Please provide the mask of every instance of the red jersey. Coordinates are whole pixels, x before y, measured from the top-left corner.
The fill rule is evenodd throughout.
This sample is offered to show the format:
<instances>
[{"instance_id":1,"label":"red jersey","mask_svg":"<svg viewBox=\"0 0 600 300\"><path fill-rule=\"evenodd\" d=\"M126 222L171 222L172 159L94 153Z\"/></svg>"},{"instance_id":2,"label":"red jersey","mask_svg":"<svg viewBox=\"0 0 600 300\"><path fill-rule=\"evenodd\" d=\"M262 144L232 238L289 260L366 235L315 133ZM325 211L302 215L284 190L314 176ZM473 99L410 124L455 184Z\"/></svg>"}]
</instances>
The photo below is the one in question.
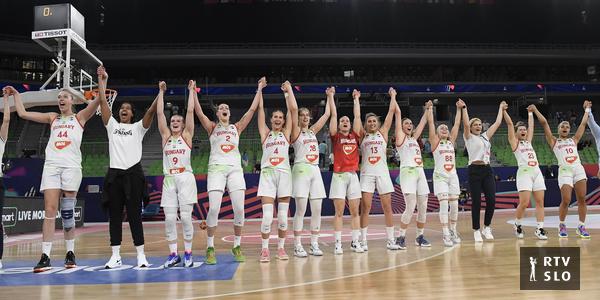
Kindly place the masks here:
<instances>
[{"instance_id":1,"label":"red jersey","mask_svg":"<svg viewBox=\"0 0 600 300\"><path fill-rule=\"evenodd\" d=\"M333 145L334 163L334 172L355 172L359 170L359 136L355 133L351 131L348 135L344 135L338 131L338 133L330 137Z\"/></svg>"}]
</instances>

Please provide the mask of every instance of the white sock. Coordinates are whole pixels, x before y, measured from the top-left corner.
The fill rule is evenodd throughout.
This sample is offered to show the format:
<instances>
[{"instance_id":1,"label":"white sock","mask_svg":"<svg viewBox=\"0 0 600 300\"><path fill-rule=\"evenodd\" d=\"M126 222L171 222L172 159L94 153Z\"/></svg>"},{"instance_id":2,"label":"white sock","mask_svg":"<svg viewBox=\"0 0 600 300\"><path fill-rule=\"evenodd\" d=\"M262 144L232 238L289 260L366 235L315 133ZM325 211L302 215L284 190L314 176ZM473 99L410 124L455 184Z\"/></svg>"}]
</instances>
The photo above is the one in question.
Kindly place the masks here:
<instances>
[{"instance_id":1,"label":"white sock","mask_svg":"<svg viewBox=\"0 0 600 300\"><path fill-rule=\"evenodd\" d=\"M144 245L140 245L135 247L136 249L137 255L140 256L144 255Z\"/></svg>"},{"instance_id":2,"label":"white sock","mask_svg":"<svg viewBox=\"0 0 600 300\"><path fill-rule=\"evenodd\" d=\"M311 234L311 244L316 244L318 243L318 239L319 235L317 234Z\"/></svg>"},{"instance_id":3,"label":"white sock","mask_svg":"<svg viewBox=\"0 0 600 300\"><path fill-rule=\"evenodd\" d=\"M284 248L285 240L285 238L279 238L278 241L278 249L280 249Z\"/></svg>"},{"instance_id":4,"label":"white sock","mask_svg":"<svg viewBox=\"0 0 600 300\"><path fill-rule=\"evenodd\" d=\"M580 221L579 222L579 226L585 226L584 222Z\"/></svg>"},{"instance_id":5,"label":"white sock","mask_svg":"<svg viewBox=\"0 0 600 300\"><path fill-rule=\"evenodd\" d=\"M65 244L67 252L72 251L70 252L74 252L74 247L75 241L74 239L72 240L65 240Z\"/></svg>"},{"instance_id":6,"label":"white sock","mask_svg":"<svg viewBox=\"0 0 600 300\"><path fill-rule=\"evenodd\" d=\"M294 237L295 241L295 245L297 246L301 245L301 236L296 236Z\"/></svg>"},{"instance_id":7,"label":"white sock","mask_svg":"<svg viewBox=\"0 0 600 300\"><path fill-rule=\"evenodd\" d=\"M417 236L422 235L423 235L424 231L424 228L417 228L416 232L417 234Z\"/></svg>"},{"instance_id":8,"label":"white sock","mask_svg":"<svg viewBox=\"0 0 600 300\"><path fill-rule=\"evenodd\" d=\"M403 237L406 236L406 229L400 228L399 231L399 236Z\"/></svg>"},{"instance_id":9,"label":"white sock","mask_svg":"<svg viewBox=\"0 0 600 300\"><path fill-rule=\"evenodd\" d=\"M111 246L112 250L112 256L119 257L120 257L120 245L116 245L118 246Z\"/></svg>"},{"instance_id":10,"label":"white sock","mask_svg":"<svg viewBox=\"0 0 600 300\"><path fill-rule=\"evenodd\" d=\"M234 247L241 246L241 241L242 237L240 236L236 236L238 235L234 236Z\"/></svg>"},{"instance_id":11,"label":"white sock","mask_svg":"<svg viewBox=\"0 0 600 300\"><path fill-rule=\"evenodd\" d=\"M363 241L367 241L368 227L363 227L365 228L361 228L361 232L362 238Z\"/></svg>"},{"instance_id":12,"label":"white sock","mask_svg":"<svg viewBox=\"0 0 600 300\"><path fill-rule=\"evenodd\" d=\"M175 253L176 255L177 251L177 243L170 243L169 245L169 249L170 253L173 253L171 254Z\"/></svg>"},{"instance_id":13,"label":"white sock","mask_svg":"<svg viewBox=\"0 0 600 300\"><path fill-rule=\"evenodd\" d=\"M267 238L268 239L263 238L262 241L262 247L263 249L268 248L269 244L269 239Z\"/></svg>"},{"instance_id":14,"label":"white sock","mask_svg":"<svg viewBox=\"0 0 600 300\"><path fill-rule=\"evenodd\" d=\"M358 230L352 230L352 241L358 241L360 236L360 231ZM340 235L341 237L341 233L340 231ZM337 242L337 237L336 240Z\"/></svg>"},{"instance_id":15,"label":"white sock","mask_svg":"<svg viewBox=\"0 0 600 300\"><path fill-rule=\"evenodd\" d=\"M184 241L184 251L190 253L192 252L192 242Z\"/></svg>"},{"instance_id":16,"label":"white sock","mask_svg":"<svg viewBox=\"0 0 600 300\"><path fill-rule=\"evenodd\" d=\"M209 235L207 238L207 247L213 247L214 249L214 236L210 237Z\"/></svg>"},{"instance_id":17,"label":"white sock","mask_svg":"<svg viewBox=\"0 0 600 300\"><path fill-rule=\"evenodd\" d=\"M544 222L543 221L541 222L537 222L537 228L539 229L544 227Z\"/></svg>"},{"instance_id":18,"label":"white sock","mask_svg":"<svg viewBox=\"0 0 600 300\"><path fill-rule=\"evenodd\" d=\"M335 231L334 234L335 239L335 243L341 243L341 235L342 235L341 231ZM357 241L358 239L358 230L354 230L353 231L353 240L354 238L354 234L355 234L354 232L356 231L357 236L356 239Z\"/></svg>"},{"instance_id":19,"label":"white sock","mask_svg":"<svg viewBox=\"0 0 600 300\"><path fill-rule=\"evenodd\" d=\"M392 226L390 227L386 227L386 231L388 240L394 240L394 227Z\"/></svg>"},{"instance_id":20,"label":"white sock","mask_svg":"<svg viewBox=\"0 0 600 300\"><path fill-rule=\"evenodd\" d=\"M42 253L46 254L46 255L50 256L50 251L52 251L52 242L42 242Z\"/></svg>"},{"instance_id":21,"label":"white sock","mask_svg":"<svg viewBox=\"0 0 600 300\"><path fill-rule=\"evenodd\" d=\"M517 219L519 218L515 219L515 225L518 225L516 226L521 225L521 219Z\"/></svg>"},{"instance_id":22,"label":"white sock","mask_svg":"<svg viewBox=\"0 0 600 300\"><path fill-rule=\"evenodd\" d=\"M450 229L455 232L456 232L457 228L456 230L457 223L455 222L451 222L450 225Z\"/></svg>"},{"instance_id":23,"label":"white sock","mask_svg":"<svg viewBox=\"0 0 600 300\"><path fill-rule=\"evenodd\" d=\"M448 226L443 226L442 228L444 236L445 235L449 235L450 233Z\"/></svg>"}]
</instances>

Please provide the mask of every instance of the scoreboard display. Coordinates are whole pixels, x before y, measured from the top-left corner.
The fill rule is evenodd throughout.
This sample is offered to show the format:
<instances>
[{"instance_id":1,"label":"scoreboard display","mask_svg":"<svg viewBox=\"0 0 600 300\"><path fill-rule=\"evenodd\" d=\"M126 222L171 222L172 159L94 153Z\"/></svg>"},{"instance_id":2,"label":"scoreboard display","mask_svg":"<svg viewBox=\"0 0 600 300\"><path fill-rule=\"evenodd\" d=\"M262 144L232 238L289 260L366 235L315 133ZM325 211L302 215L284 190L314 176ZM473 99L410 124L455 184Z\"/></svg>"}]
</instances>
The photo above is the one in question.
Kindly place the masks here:
<instances>
[{"instance_id":1,"label":"scoreboard display","mask_svg":"<svg viewBox=\"0 0 600 300\"><path fill-rule=\"evenodd\" d=\"M39 31L61 29L71 29L82 38L85 39L85 21L83 15L70 4L67 3L63 4L34 6L34 31Z\"/></svg>"}]
</instances>

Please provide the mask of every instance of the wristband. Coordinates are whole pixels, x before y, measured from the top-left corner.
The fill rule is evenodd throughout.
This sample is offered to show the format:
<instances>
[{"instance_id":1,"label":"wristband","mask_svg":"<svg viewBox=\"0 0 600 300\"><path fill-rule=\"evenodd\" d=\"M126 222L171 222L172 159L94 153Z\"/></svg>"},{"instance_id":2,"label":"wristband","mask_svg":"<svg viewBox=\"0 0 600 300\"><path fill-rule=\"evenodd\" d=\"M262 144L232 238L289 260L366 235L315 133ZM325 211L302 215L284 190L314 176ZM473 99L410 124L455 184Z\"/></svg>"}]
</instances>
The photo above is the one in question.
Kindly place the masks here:
<instances>
[{"instance_id":1,"label":"wristband","mask_svg":"<svg viewBox=\"0 0 600 300\"><path fill-rule=\"evenodd\" d=\"M585 109L585 112L589 113L590 111L591 113L591 107L590 109L589 107Z\"/></svg>"},{"instance_id":2,"label":"wristband","mask_svg":"<svg viewBox=\"0 0 600 300\"><path fill-rule=\"evenodd\" d=\"M528 116L533 116L533 112L528 112Z\"/></svg>"}]
</instances>

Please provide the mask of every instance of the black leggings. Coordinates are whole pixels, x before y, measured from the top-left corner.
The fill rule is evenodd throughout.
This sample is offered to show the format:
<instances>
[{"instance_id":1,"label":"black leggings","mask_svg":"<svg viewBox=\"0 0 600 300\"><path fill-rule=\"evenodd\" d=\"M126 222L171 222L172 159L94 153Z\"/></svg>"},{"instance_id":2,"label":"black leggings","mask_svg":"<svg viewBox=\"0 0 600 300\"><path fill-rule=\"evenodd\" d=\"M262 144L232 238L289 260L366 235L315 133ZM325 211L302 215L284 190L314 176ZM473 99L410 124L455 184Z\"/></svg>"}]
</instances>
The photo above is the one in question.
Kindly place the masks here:
<instances>
[{"instance_id":1,"label":"black leggings","mask_svg":"<svg viewBox=\"0 0 600 300\"><path fill-rule=\"evenodd\" d=\"M492 169L489 165L469 165L468 169L469 181L469 186L472 202L472 227L475 231L480 229L481 192L485 195L486 203L484 223L485 226L490 226L491 224L495 208L495 202L496 184Z\"/></svg>"},{"instance_id":2,"label":"black leggings","mask_svg":"<svg viewBox=\"0 0 600 300\"><path fill-rule=\"evenodd\" d=\"M2 223L2 214L4 203L4 189L3 180L0 176L0 259L2 259L4 245L3 247L4 239L4 229Z\"/></svg>"},{"instance_id":3,"label":"black leggings","mask_svg":"<svg viewBox=\"0 0 600 300\"><path fill-rule=\"evenodd\" d=\"M118 178L108 187L107 194L108 198L109 218L110 240L111 246L121 245L122 235L123 211L126 207L127 217L135 246L139 246L144 244L144 236L141 216L142 196L145 182L133 174L127 174ZM130 183L130 197L126 197L125 185ZM132 176L127 180L123 180L125 176Z\"/></svg>"}]
</instances>

